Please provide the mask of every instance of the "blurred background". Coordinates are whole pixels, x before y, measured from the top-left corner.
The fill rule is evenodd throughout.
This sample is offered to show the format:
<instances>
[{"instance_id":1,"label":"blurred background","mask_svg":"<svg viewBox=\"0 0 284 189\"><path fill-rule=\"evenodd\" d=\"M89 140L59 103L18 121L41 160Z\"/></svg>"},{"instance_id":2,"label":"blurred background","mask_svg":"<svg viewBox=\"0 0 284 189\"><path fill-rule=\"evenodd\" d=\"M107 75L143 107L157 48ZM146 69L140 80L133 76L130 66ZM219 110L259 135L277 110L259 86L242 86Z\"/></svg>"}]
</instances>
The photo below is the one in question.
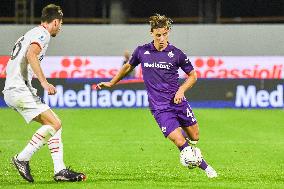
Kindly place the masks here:
<instances>
[{"instance_id":1,"label":"blurred background","mask_svg":"<svg viewBox=\"0 0 284 189\"><path fill-rule=\"evenodd\" d=\"M60 5L64 11L64 20L65 24L130 24L145 23L148 17L154 13L165 14L175 20L175 23L192 24L200 24L209 23L213 24L260 23L284 23L284 4L283 0L201 0L154 0L150 1L140 0L43 0L2 0L0 7L0 23L32 24L40 22L41 8L50 3Z\"/></svg>"}]
</instances>

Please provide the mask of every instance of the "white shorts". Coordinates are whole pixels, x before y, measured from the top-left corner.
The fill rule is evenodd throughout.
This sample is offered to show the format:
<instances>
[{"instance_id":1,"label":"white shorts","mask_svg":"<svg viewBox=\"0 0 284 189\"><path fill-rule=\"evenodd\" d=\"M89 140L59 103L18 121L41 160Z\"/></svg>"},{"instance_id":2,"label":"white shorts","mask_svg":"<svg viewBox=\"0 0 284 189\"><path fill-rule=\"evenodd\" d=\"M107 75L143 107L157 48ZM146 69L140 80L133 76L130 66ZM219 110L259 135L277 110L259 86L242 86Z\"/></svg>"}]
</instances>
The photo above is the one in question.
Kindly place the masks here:
<instances>
[{"instance_id":1,"label":"white shorts","mask_svg":"<svg viewBox=\"0 0 284 189\"><path fill-rule=\"evenodd\" d=\"M36 90L32 88L33 89L26 87L24 88L19 88L11 89L3 91L4 97L4 99L7 105L12 108L19 112L24 118L27 123L29 123L36 117L43 112L51 108L40 100L42 99L36 95Z\"/></svg>"}]
</instances>

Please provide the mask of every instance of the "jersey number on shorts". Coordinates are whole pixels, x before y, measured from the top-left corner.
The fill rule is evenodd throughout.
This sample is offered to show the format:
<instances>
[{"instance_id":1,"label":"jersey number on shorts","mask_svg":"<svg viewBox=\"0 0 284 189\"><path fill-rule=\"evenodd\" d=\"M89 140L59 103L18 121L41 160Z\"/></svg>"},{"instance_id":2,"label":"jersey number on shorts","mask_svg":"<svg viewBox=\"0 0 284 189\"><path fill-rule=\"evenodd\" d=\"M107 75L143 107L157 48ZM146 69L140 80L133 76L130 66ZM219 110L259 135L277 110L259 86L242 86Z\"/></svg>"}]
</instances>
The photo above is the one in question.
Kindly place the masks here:
<instances>
[{"instance_id":1,"label":"jersey number on shorts","mask_svg":"<svg viewBox=\"0 0 284 189\"><path fill-rule=\"evenodd\" d=\"M186 109L187 113L187 117L190 117L194 123L195 120L196 121L192 113L189 109L189 108Z\"/></svg>"},{"instance_id":2,"label":"jersey number on shorts","mask_svg":"<svg viewBox=\"0 0 284 189\"><path fill-rule=\"evenodd\" d=\"M21 43L24 39L24 35L15 45L13 48L13 51L12 51L10 59L13 60L17 57L22 47L22 44Z\"/></svg>"}]
</instances>

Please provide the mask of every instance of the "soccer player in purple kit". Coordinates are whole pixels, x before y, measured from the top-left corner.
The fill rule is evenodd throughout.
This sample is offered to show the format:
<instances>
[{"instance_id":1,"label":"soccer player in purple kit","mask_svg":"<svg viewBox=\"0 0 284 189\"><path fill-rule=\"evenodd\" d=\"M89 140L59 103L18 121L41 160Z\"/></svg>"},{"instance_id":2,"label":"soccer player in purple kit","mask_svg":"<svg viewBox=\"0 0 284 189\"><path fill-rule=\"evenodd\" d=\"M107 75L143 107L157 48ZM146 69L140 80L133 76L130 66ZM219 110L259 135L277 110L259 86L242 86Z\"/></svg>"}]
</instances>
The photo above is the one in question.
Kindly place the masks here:
<instances>
[{"instance_id":1,"label":"soccer player in purple kit","mask_svg":"<svg viewBox=\"0 0 284 189\"><path fill-rule=\"evenodd\" d=\"M168 40L171 28L172 20L163 15L156 14L156 15L150 17L151 35L153 38L153 42L137 47L135 50L129 62L123 65L123 66L116 76L113 77L110 82L101 82L96 86L100 89L103 87L109 88L115 85L139 64L141 64L144 81L148 95L149 105L151 112L159 126L165 137L169 138L179 149L182 153L190 148L199 150L198 148L189 146L188 142L195 145L199 139L199 128L194 114L184 95L185 91L189 89L193 86L197 79L196 73L191 63L185 53L168 42ZM208 177L211 178L217 177L217 172L202 158L198 164L198 167L205 171ZM180 67L188 76L187 80L180 86L178 82L179 77L177 72ZM191 140L187 140L182 131L183 130L190 139Z\"/></svg>"}]
</instances>

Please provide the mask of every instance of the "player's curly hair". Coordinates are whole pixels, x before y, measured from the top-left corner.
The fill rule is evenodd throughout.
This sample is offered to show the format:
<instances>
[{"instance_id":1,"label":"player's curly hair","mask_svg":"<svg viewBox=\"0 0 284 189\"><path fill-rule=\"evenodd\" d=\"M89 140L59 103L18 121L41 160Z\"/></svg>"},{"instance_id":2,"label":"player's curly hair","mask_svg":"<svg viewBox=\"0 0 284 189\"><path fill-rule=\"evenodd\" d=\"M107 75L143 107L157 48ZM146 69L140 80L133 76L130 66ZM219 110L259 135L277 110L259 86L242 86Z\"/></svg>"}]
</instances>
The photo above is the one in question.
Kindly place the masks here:
<instances>
[{"instance_id":1,"label":"player's curly hair","mask_svg":"<svg viewBox=\"0 0 284 189\"><path fill-rule=\"evenodd\" d=\"M62 10L61 7L54 4L50 4L48 5L42 9L41 22L45 22L49 23L56 19L62 20L63 16Z\"/></svg>"},{"instance_id":2,"label":"player's curly hair","mask_svg":"<svg viewBox=\"0 0 284 189\"><path fill-rule=\"evenodd\" d=\"M173 22L172 20L164 15L161 15L156 13L154 16L149 17L149 22L151 27L151 31L152 33L153 29L162 28L166 28L170 30Z\"/></svg>"}]
</instances>

